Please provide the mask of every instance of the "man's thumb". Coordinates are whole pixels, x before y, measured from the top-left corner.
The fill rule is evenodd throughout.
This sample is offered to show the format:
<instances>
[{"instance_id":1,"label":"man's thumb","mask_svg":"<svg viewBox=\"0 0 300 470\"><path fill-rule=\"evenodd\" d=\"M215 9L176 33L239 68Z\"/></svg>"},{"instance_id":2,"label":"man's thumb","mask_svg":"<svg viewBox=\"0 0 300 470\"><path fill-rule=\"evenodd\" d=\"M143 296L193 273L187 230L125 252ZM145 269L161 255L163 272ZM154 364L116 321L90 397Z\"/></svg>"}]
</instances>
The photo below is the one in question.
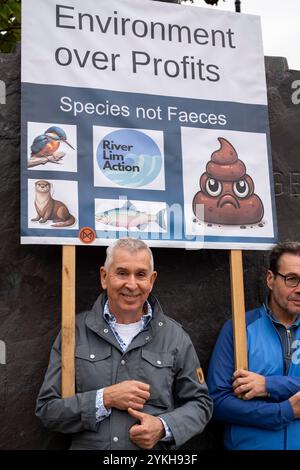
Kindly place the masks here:
<instances>
[{"instance_id":1,"label":"man's thumb","mask_svg":"<svg viewBox=\"0 0 300 470\"><path fill-rule=\"evenodd\" d=\"M133 409L132 408L128 408L128 412L132 417L141 421L142 421L144 417L144 413L141 412Z\"/></svg>"}]
</instances>

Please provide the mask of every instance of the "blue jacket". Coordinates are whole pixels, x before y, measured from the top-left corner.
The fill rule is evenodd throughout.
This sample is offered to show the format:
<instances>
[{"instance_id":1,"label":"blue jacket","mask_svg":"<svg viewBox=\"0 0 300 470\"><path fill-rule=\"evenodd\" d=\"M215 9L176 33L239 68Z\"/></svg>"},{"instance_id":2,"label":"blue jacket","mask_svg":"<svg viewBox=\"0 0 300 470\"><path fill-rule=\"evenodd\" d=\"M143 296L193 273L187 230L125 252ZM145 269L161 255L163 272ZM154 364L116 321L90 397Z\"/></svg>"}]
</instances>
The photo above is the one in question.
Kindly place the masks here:
<instances>
[{"instance_id":1,"label":"blue jacket","mask_svg":"<svg viewBox=\"0 0 300 470\"><path fill-rule=\"evenodd\" d=\"M284 375L284 359L280 336L266 310L265 305L246 313L248 360L248 366L250 371L266 376L266 389L270 395L268 399L261 399L243 400L234 396L232 386L232 377L234 370L234 354L232 321L227 321L221 331L214 349L210 363L207 379L209 391L214 401L214 418L226 422L224 441L226 449L239 450L300 450L300 419L295 419L292 408L288 399L294 394L300 390L300 354L297 350L300 346L300 324L296 330L292 360L287 375Z\"/></svg>"}]
</instances>

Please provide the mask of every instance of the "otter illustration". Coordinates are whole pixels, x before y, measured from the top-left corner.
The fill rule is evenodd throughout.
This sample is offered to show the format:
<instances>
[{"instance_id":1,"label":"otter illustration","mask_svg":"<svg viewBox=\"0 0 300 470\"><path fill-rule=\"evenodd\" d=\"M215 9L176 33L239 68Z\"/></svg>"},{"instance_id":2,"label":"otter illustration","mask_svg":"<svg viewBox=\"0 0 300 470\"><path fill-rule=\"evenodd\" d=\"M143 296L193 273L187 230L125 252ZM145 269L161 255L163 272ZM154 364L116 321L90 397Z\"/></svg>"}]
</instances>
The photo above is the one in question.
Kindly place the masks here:
<instances>
[{"instance_id":1,"label":"otter illustration","mask_svg":"<svg viewBox=\"0 0 300 470\"><path fill-rule=\"evenodd\" d=\"M65 227L73 225L75 222L75 217L71 215L67 207L63 202L53 199L51 193L51 185L48 181L44 180L39 180L35 182L35 206L37 213L37 217L30 220L34 221L39 221L39 223L46 223L49 219L56 223L50 225L53 227Z\"/></svg>"}]
</instances>

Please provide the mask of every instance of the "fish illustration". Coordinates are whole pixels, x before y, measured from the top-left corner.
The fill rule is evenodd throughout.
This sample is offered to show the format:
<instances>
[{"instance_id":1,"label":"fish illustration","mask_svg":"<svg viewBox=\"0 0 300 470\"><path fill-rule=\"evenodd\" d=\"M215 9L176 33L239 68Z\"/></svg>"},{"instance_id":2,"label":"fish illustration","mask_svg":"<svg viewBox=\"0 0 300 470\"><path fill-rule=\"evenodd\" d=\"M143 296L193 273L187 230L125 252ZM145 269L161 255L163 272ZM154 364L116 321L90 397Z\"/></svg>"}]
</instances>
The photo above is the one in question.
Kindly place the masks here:
<instances>
[{"instance_id":1,"label":"fish illustration","mask_svg":"<svg viewBox=\"0 0 300 470\"><path fill-rule=\"evenodd\" d=\"M150 222L156 222L162 229L166 229L165 219L165 215L166 209L162 209L156 214L151 214L137 210L131 201L126 201L122 207L118 208L114 208L101 213L95 214L96 220L97 221L107 225L111 225L117 227L124 227L127 229L135 227L140 230L144 230Z\"/></svg>"}]
</instances>

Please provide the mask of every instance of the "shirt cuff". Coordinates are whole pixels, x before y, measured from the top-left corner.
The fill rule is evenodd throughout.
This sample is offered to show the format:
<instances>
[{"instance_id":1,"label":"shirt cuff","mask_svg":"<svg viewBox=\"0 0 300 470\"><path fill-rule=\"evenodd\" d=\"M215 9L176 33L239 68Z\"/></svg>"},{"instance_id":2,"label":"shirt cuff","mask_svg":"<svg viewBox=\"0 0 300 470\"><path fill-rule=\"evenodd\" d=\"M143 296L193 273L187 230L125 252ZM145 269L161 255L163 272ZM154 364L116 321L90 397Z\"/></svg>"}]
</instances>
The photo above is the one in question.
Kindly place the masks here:
<instances>
[{"instance_id":1,"label":"shirt cuff","mask_svg":"<svg viewBox=\"0 0 300 470\"><path fill-rule=\"evenodd\" d=\"M100 422L101 421L105 418L109 416L111 413L111 409L109 409L107 410L103 402L103 394L104 388L97 390L96 395L95 405L96 409L96 422Z\"/></svg>"},{"instance_id":2,"label":"shirt cuff","mask_svg":"<svg viewBox=\"0 0 300 470\"><path fill-rule=\"evenodd\" d=\"M165 432L165 436L159 441L165 442L174 440L173 439L173 435L171 430L167 423L166 424L165 420L159 417L158 417L161 421L164 427Z\"/></svg>"}]
</instances>

